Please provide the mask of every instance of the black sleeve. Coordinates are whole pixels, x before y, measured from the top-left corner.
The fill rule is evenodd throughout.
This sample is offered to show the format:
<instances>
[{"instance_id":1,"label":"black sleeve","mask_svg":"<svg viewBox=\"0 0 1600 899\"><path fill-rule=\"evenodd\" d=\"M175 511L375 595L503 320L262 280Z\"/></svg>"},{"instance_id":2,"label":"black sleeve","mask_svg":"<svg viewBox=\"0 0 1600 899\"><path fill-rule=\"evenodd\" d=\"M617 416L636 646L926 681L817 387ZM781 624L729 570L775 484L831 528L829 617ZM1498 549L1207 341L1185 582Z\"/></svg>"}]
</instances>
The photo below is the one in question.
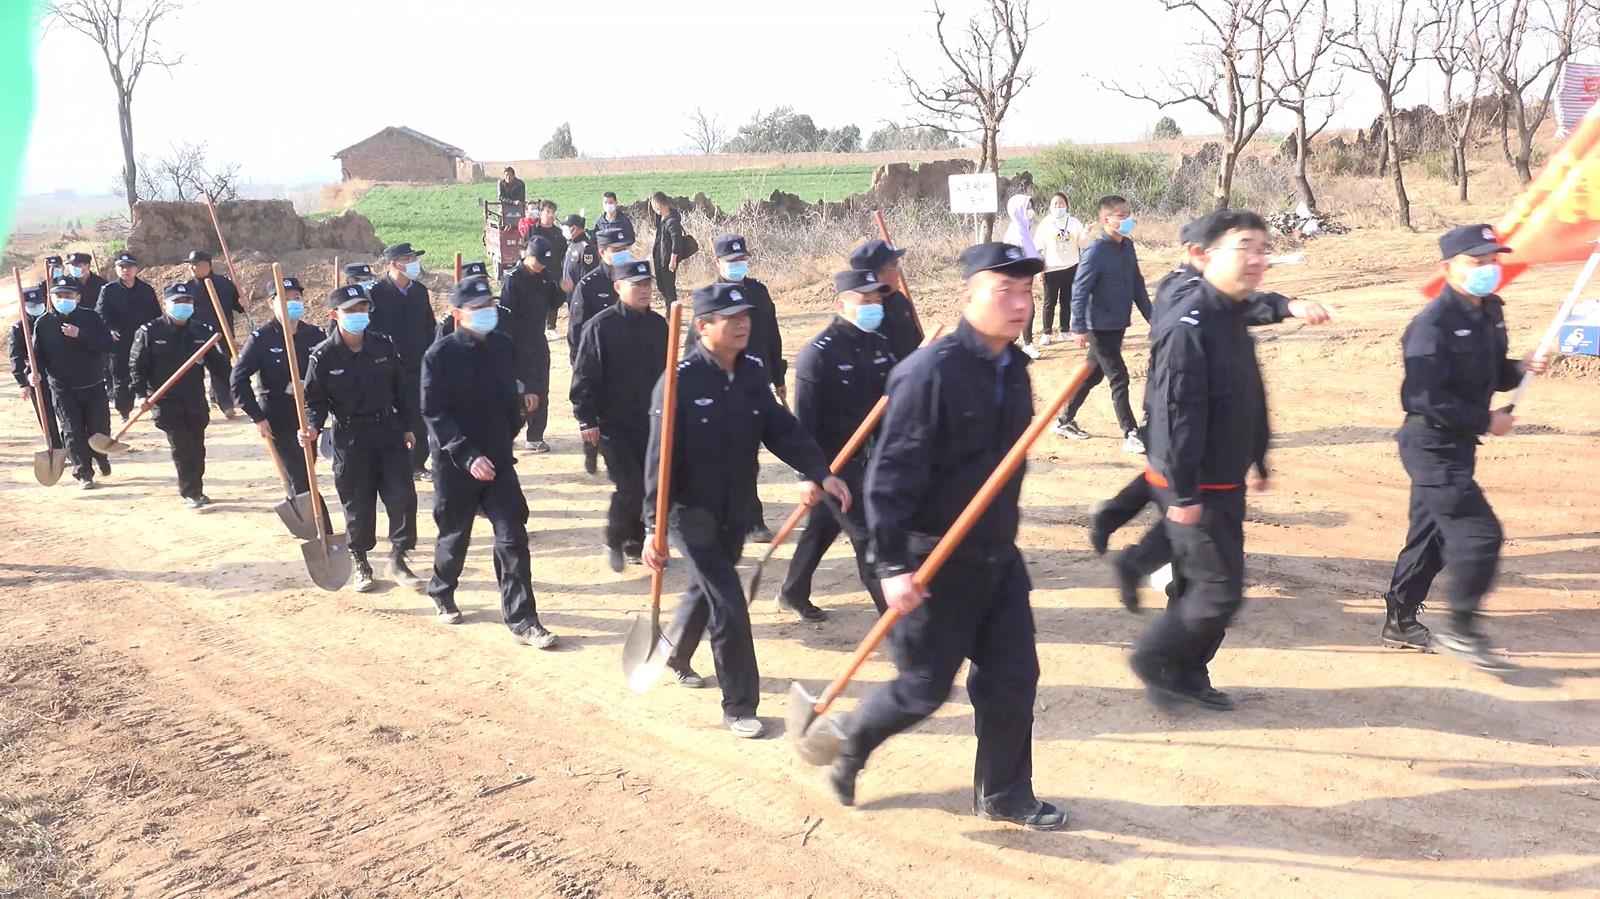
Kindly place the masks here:
<instances>
[{"instance_id":1,"label":"black sleeve","mask_svg":"<svg viewBox=\"0 0 1600 899\"><path fill-rule=\"evenodd\" d=\"M1258 292L1251 295L1246 302L1244 314L1246 324L1250 327L1277 324L1293 316L1289 309L1290 298L1284 295L1272 292Z\"/></svg>"},{"instance_id":2,"label":"black sleeve","mask_svg":"<svg viewBox=\"0 0 1600 899\"><path fill-rule=\"evenodd\" d=\"M28 369L26 348L24 343L25 339L20 321L11 329L10 356L13 376L19 387L30 387L27 375Z\"/></svg>"},{"instance_id":3,"label":"black sleeve","mask_svg":"<svg viewBox=\"0 0 1600 899\"><path fill-rule=\"evenodd\" d=\"M604 370L602 362L599 330L592 321L583 330L573 367L569 398L572 404L574 416L581 430L599 426L597 400L603 390Z\"/></svg>"},{"instance_id":4,"label":"black sleeve","mask_svg":"<svg viewBox=\"0 0 1600 899\"><path fill-rule=\"evenodd\" d=\"M914 377L909 369L898 368L890 374L886 394L890 398L869 465L865 488L865 513L876 556L876 569L879 577L891 577L914 570L907 539L908 523L932 487L931 476L940 423L938 371Z\"/></svg>"},{"instance_id":5,"label":"black sleeve","mask_svg":"<svg viewBox=\"0 0 1600 899\"><path fill-rule=\"evenodd\" d=\"M1408 330L1403 339L1405 405L1438 426L1480 435L1487 432L1490 418L1489 411L1463 399L1447 389L1448 377L1448 354L1439 342L1437 328L1429 321L1419 321Z\"/></svg>"},{"instance_id":6,"label":"black sleeve","mask_svg":"<svg viewBox=\"0 0 1600 899\"><path fill-rule=\"evenodd\" d=\"M468 440L449 405L448 389L443 372L439 370L440 353L430 350L422 358L421 383L421 412L431 435L440 448L461 471L466 472L475 458L482 455ZM396 396L400 394L397 385Z\"/></svg>"},{"instance_id":7,"label":"black sleeve","mask_svg":"<svg viewBox=\"0 0 1600 899\"><path fill-rule=\"evenodd\" d=\"M331 398L327 391L321 374L322 358L319 354L313 353L309 360L303 376L305 380L304 393L305 411L309 427L317 431L324 430L331 412ZM236 400L243 403L236 391ZM241 365L245 359L241 355Z\"/></svg>"},{"instance_id":8,"label":"black sleeve","mask_svg":"<svg viewBox=\"0 0 1600 899\"><path fill-rule=\"evenodd\" d=\"M775 304L771 299L769 292L767 302L761 306L761 312L767 322L764 332L765 345L759 354L767 364L773 385L780 389L785 387L785 377L787 364L783 357L782 339L779 330Z\"/></svg>"},{"instance_id":9,"label":"black sleeve","mask_svg":"<svg viewBox=\"0 0 1600 899\"><path fill-rule=\"evenodd\" d=\"M1152 313L1152 305L1148 290L1138 265L1136 252L1130 252L1130 258L1132 262L1134 281L1136 288L1134 303L1147 323L1151 321Z\"/></svg>"},{"instance_id":10,"label":"black sleeve","mask_svg":"<svg viewBox=\"0 0 1600 899\"><path fill-rule=\"evenodd\" d=\"M663 226L666 236L663 260L668 261L679 254L679 247L684 233L680 216L670 214L665 220Z\"/></svg>"},{"instance_id":11,"label":"black sleeve","mask_svg":"<svg viewBox=\"0 0 1600 899\"><path fill-rule=\"evenodd\" d=\"M781 404L770 390L760 390L760 401L762 405L763 429L762 441L768 450L809 480L819 484L831 475L826 457L811 435L802 430L796 417Z\"/></svg>"},{"instance_id":12,"label":"black sleeve","mask_svg":"<svg viewBox=\"0 0 1600 899\"><path fill-rule=\"evenodd\" d=\"M84 340L91 352L100 353L109 353L114 345L110 330L97 313L85 317L84 323L80 324L80 340Z\"/></svg>"},{"instance_id":13,"label":"black sleeve","mask_svg":"<svg viewBox=\"0 0 1600 899\"><path fill-rule=\"evenodd\" d=\"M1191 505L1201 502L1199 479L1207 437L1209 398L1208 365L1201 326L1176 322L1163 341L1164 346L1153 352L1158 367L1165 369L1163 380L1168 385L1166 395L1157 397L1155 401L1167 404L1168 437L1165 458L1158 460L1179 505Z\"/></svg>"},{"instance_id":14,"label":"black sleeve","mask_svg":"<svg viewBox=\"0 0 1600 899\"><path fill-rule=\"evenodd\" d=\"M659 468L662 448L663 422L662 414L666 375L664 371L653 389L650 416L650 431L645 462L645 493L642 511L646 530L653 533L657 527L656 512L659 484ZM681 447L681 433L675 436L674 447ZM678 414L676 431L681 431L682 416ZM679 394L681 399L682 384L680 379Z\"/></svg>"},{"instance_id":15,"label":"black sleeve","mask_svg":"<svg viewBox=\"0 0 1600 899\"><path fill-rule=\"evenodd\" d=\"M1520 384L1523 376L1518 369L1519 361L1509 358L1500 360L1496 388L1500 392L1515 390Z\"/></svg>"},{"instance_id":16,"label":"black sleeve","mask_svg":"<svg viewBox=\"0 0 1600 899\"><path fill-rule=\"evenodd\" d=\"M814 436L820 432L823 408L823 378L825 374L825 360L822 352L812 343L808 343L800 352L796 361L795 391L792 400L795 416L802 430Z\"/></svg>"},{"instance_id":17,"label":"black sleeve","mask_svg":"<svg viewBox=\"0 0 1600 899\"><path fill-rule=\"evenodd\" d=\"M523 393L546 397L549 389L550 354L548 342L544 337L542 329L543 317L535 302L523 303L523 309L514 311L514 329L520 329L522 339L516 342L517 355L521 363L520 369ZM515 316L525 316L521 323L515 321Z\"/></svg>"},{"instance_id":18,"label":"black sleeve","mask_svg":"<svg viewBox=\"0 0 1600 899\"><path fill-rule=\"evenodd\" d=\"M403 364L393 367L390 379L391 407L397 418L402 422L410 422L409 398L404 388L405 380L405 369ZM404 358L399 356L398 350L391 343L391 351L395 352L397 358ZM424 440L426 435L414 435L415 439Z\"/></svg>"},{"instance_id":19,"label":"black sleeve","mask_svg":"<svg viewBox=\"0 0 1600 899\"><path fill-rule=\"evenodd\" d=\"M153 361L150 356L148 340L149 328L141 326L135 334L130 352L130 370L133 390L139 397L148 397L155 387L151 383Z\"/></svg>"},{"instance_id":20,"label":"black sleeve","mask_svg":"<svg viewBox=\"0 0 1600 899\"><path fill-rule=\"evenodd\" d=\"M237 361L232 368L229 382L232 395L237 406L254 422L264 421L266 416L258 402L251 384L251 379L260 369L262 349L258 331L250 336L241 350Z\"/></svg>"},{"instance_id":21,"label":"black sleeve","mask_svg":"<svg viewBox=\"0 0 1600 899\"><path fill-rule=\"evenodd\" d=\"M241 295L236 285L230 279L220 276L216 276L215 280L219 286L219 298L224 309L240 313L246 312L241 300Z\"/></svg>"}]
</instances>

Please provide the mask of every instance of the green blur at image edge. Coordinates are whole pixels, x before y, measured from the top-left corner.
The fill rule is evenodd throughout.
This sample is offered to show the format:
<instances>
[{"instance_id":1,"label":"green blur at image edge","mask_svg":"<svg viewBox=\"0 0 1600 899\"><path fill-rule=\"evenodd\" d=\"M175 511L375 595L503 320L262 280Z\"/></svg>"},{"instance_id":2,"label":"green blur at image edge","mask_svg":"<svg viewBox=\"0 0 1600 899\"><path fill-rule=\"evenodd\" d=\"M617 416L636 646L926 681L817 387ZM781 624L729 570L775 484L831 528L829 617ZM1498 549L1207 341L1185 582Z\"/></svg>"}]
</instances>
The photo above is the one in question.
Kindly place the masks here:
<instances>
[{"instance_id":1,"label":"green blur at image edge","mask_svg":"<svg viewBox=\"0 0 1600 899\"><path fill-rule=\"evenodd\" d=\"M0 92L0 259L5 252L21 191L23 168L35 101L34 70L34 41L38 33L37 0L0 0L0 84L5 87Z\"/></svg>"}]
</instances>

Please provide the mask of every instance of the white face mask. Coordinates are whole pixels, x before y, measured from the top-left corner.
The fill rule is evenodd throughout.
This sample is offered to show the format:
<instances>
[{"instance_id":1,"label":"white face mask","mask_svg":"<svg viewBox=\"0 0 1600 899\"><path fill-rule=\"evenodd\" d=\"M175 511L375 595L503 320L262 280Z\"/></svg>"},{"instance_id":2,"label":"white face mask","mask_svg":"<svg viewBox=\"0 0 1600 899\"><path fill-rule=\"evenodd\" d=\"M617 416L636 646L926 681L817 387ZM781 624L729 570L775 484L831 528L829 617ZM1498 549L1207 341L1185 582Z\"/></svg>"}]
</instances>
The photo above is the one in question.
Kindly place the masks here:
<instances>
[{"instance_id":1,"label":"white face mask","mask_svg":"<svg viewBox=\"0 0 1600 899\"><path fill-rule=\"evenodd\" d=\"M616 204L612 203L606 203L603 208L607 216L615 216L618 208Z\"/></svg>"}]
</instances>

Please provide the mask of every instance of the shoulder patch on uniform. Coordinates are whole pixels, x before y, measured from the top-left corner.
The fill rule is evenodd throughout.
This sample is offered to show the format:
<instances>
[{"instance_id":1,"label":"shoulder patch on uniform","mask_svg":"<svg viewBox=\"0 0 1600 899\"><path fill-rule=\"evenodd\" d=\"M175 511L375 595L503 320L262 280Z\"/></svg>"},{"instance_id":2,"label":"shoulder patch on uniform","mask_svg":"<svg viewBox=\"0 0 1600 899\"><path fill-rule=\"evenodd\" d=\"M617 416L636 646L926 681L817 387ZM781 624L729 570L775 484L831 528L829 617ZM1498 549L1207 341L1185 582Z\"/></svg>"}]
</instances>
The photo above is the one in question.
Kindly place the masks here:
<instances>
[{"instance_id":1,"label":"shoulder patch on uniform","mask_svg":"<svg viewBox=\"0 0 1600 899\"><path fill-rule=\"evenodd\" d=\"M747 353L743 355L758 366L764 368L764 362L760 357Z\"/></svg>"},{"instance_id":2,"label":"shoulder patch on uniform","mask_svg":"<svg viewBox=\"0 0 1600 899\"><path fill-rule=\"evenodd\" d=\"M261 329L252 330L250 336L253 338L260 336L261 332Z\"/></svg>"},{"instance_id":3,"label":"shoulder patch on uniform","mask_svg":"<svg viewBox=\"0 0 1600 899\"><path fill-rule=\"evenodd\" d=\"M714 403L714 399L709 397L702 397L693 399L694 404L699 407L708 407Z\"/></svg>"},{"instance_id":4,"label":"shoulder patch on uniform","mask_svg":"<svg viewBox=\"0 0 1600 899\"><path fill-rule=\"evenodd\" d=\"M1454 331L1454 335L1458 337L1465 337L1469 336L1473 333L1472 329L1458 329Z\"/></svg>"}]
</instances>

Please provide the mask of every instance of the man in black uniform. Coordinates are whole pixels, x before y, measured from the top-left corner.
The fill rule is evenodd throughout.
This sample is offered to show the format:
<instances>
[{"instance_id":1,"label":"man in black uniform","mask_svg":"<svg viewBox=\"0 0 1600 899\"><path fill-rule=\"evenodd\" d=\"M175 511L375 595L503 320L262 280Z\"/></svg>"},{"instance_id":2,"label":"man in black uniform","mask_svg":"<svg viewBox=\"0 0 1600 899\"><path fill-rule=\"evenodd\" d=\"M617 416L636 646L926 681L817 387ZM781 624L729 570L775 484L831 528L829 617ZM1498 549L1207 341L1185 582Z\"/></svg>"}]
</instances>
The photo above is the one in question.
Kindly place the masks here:
<instances>
[{"instance_id":1,"label":"man in black uniform","mask_svg":"<svg viewBox=\"0 0 1600 899\"><path fill-rule=\"evenodd\" d=\"M884 321L880 331L888 340L891 348L898 359L905 359L921 345L924 335L915 317L911 302L896 286L901 276L900 261L907 251L894 248L881 239L874 239L852 251L848 260L852 269L870 271L889 289L882 299Z\"/></svg>"},{"instance_id":2,"label":"man in black uniform","mask_svg":"<svg viewBox=\"0 0 1600 899\"><path fill-rule=\"evenodd\" d=\"M664 192L656 191L651 198L650 203L653 214L654 235L652 253L657 286L667 306L677 301L676 274L684 241L684 231L680 212L670 204L669 199Z\"/></svg>"},{"instance_id":3,"label":"man in black uniform","mask_svg":"<svg viewBox=\"0 0 1600 899\"><path fill-rule=\"evenodd\" d=\"M299 422L294 403L282 327L276 315L250 334L231 372L230 385L235 403L255 424L262 437L272 442L296 493L306 493L309 488L299 437ZM281 305L295 326L294 339L298 369L303 375L308 371L310 352L326 338L322 331L302 320L304 312L303 289L297 278L284 277L282 298L275 291L271 299L275 313ZM259 391L252 388L251 379L258 376Z\"/></svg>"},{"instance_id":4,"label":"man in black uniform","mask_svg":"<svg viewBox=\"0 0 1600 899\"><path fill-rule=\"evenodd\" d=\"M697 687L705 683L689 666L702 637L709 630L713 659L722 693L723 721L738 738L756 738L764 733L764 724L755 716L759 699L759 676L745 595L736 568L749 527L758 470L757 454L762 444L805 477L801 501L814 503L823 489L848 510L852 499L847 486L828 472L828 460L787 409L776 401L760 358L745 352L752 331L746 291L740 284L716 283L693 291L695 340L678 369L676 428L671 463L669 522L655 521L661 441L665 372L652 393L650 434L645 465L645 564L659 572L666 562L648 536L656 528L670 526L670 536L686 566L690 585L681 598L670 628L673 651L667 662L681 685Z\"/></svg>"},{"instance_id":5,"label":"man in black uniform","mask_svg":"<svg viewBox=\"0 0 1600 899\"><path fill-rule=\"evenodd\" d=\"M76 252L68 255L65 260L66 274L80 283L80 305L94 312L101 293L108 281L92 270L92 255L88 253Z\"/></svg>"},{"instance_id":6,"label":"man in black uniform","mask_svg":"<svg viewBox=\"0 0 1600 899\"><path fill-rule=\"evenodd\" d=\"M563 220L563 230L566 241L566 251L562 254L563 262L560 285L564 295L569 296L580 278L600 262L595 246L593 234L585 230L586 221L582 215L571 214ZM547 325L550 329L554 328L553 320Z\"/></svg>"},{"instance_id":7,"label":"man in black uniform","mask_svg":"<svg viewBox=\"0 0 1600 899\"><path fill-rule=\"evenodd\" d=\"M631 232L635 232L635 226L628 214L621 211L616 193L612 191L605 191L602 198L602 213L597 220L595 231L599 231L609 228L623 228Z\"/></svg>"},{"instance_id":8,"label":"man in black uniform","mask_svg":"<svg viewBox=\"0 0 1600 899\"><path fill-rule=\"evenodd\" d=\"M562 299L558 286L551 280L556 255L550 242L540 235L528 237L521 263L504 277L501 286L500 304L503 312L509 312L507 330L518 350L519 374L525 396L536 396L527 412L526 447L535 454L550 453L550 448L545 439L548 420L548 392L550 357L548 342L542 328L550 309L560 307Z\"/></svg>"},{"instance_id":9,"label":"man in black uniform","mask_svg":"<svg viewBox=\"0 0 1600 899\"><path fill-rule=\"evenodd\" d=\"M557 205L554 201L546 200L541 202L538 221L528 231L526 237L540 236L550 243L555 259L563 259L567 249L567 226L556 222Z\"/></svg>"},{"instance_id":10,"label":"man in black uniform","mask_svg":"<svg viewBox=\"0 0 1600 899\"><path fill-rule=\"evenodd\" d=\"M402 363L402 408L409 417L402 430L416 435L423 431L420 409L420 385L422 356L434 340L435 328L429 291L418 279L422 271L420 257L425 253L417 251L408 243L399 243L386 248L383 255L388 267L387 275L370 289L370 326L372 331L386 335L393 341ZM414 475L420 480L428 479L426 447L419 440L411 447Z\"/></svg>"},{"instance_id":11,"label":"man in black uniform","mask_svg":"<svg viewBox=\"0 0 1600 899\"><path fill-rule=\"evenodd\" d=\"M758 280L748 277L750 254L747 241L740 235L725 234L716 237L713 244L719 275L719 282L738 286L745 297L745 304L750 306L750 329L747 352L761 359L778 399L787 405L785 378L787 364L784 358L775 305L766 286ZM753 543L769 543L772 539L772 533L765 523L763 505L758 492L752 492L751 530L748 537Z\"/></svg>"},{"instance_id":12,"label":"man in black uniform","mask_svg":"<svg viewBox=\"0 0 1600 899\"><path fill-rule=\"evenodd\" d=\"M650 264L640 259L617 267L615 285L620 301L596 315L584 326L569 393L583 442L598 447L606 462L607 473L615 487L608 512L604 541L611 570L621 573L626 562L640 563L643 540L644 463L648 442L651 393L664 368L668 326L664 318L650 309L652 280Z\"/></svg>"},{"instance_id":13,"label":"man in black uniform","mask_svg":"<svg viewBox=\"0 0 1600 899\"><path fill-rule=\"evenodd\" d=\"M854 804L857 777L873 751L886 740L924 720L942 705L964 660L971 660L967 682L977 740L973 801L975 814L1043 831L1065 826L1066 814L1033 794L1031 733L1039 670L1026 566L1016 544L1023 470L1018 470L925 590L914 582L915 571L1028 426L1033 413L1028 358L1014 343L1032 317L1032 281L1044 264L1010 243L983 243L960 254L969 296L956 331L900 363L888 379L888 411L867 473L867 513L886 605L905 616L891 633L897 676L868 695L849 724L829 782L841 804Z\"/></svg>"},{"instance_id":14,"label":"man in black uniform","mask_svg":"<svg viewBox=\"0 0 1600 899\"><path fill-rule=\"evenodd\" d=\"M30 373L30 384L36 389L50 390L68 453L73 465L73 475L83 489L93 489L95 465L102 475L110 475L109 458L90 449L87 438L92 434L109 432L109 411L104 379L107 359L113 345L110 333L99 316L81 303L81 288L76 278L59 275L50 287L53 310L40 317L35 324L35 352L40 371Z\"/></svg>"},{"instance_id":15,"label":"man in black uniform","mask_svg":"<svg viewBox=\"0 0 1600 899\"><path fill-rule=\"evenodd\" d=\"M232 367L221 340L153 406L155 425L166 434L178 479L179 493L190 508L198 509L210 503L202 488L205 468L204 436L209 420L205 391L207 376L201 369L208 369L211 382L227 381ZM134 335L129 364L134 394L144 400L140 408L151 408L148 398L217 332L211 326L192 320L199 302L210 303L194 296L189 282L170 285L163 292L164 316L141 325Z\"/></svg>"},{"instance_id":16,"label":"man in black uniform","mask_svg":"<svg viewBox=\"0 0 1600 899\"><path fill-rule=\"evenodd\" d=\"M104 285L97 297L96 310L112 334L111 372L114 405L123 421L127 420L133 409L133 392L129 363L133 336L138 327L161 316L163 311L152 286L138 277L139 267L136 259L125 251L117 254L114 265L119 280Z\"/></svg>"},{"instance_id":17,"label":"man in black uniform","mask_svg":"<svg viewBox=\"0 0 1600 899\"><path fill-rule=\"evenodd\" d=\"M193 277L186 283L194 305L193 321L216 330L226 326L232 335L235 314L245 311L236 285L228 278L214 272L211 253L194 249L186 259ZM234 407L227 374L218 379L217 369L210 369L210 392L212 400L227 419L234 419L238 414ZM225 317L225 323L219 323L204 282L208 280L213 284ZM225 354L227 349L225 340L222 346Z\"/></svg>"},{"instance_id":18,"label":"man in black uniform","mask_svg":"<svg viewBox=\"0 0 1600 899\"><path fill-rule=\"evenodd\" d=\"M612 274L613 267L631 263L631 249L635 236L631 229L611 228L598 231L595 236L600 261L595 267L582 276L575 285L568 302L568 319L567 338L570 364L575 366L583 326L588 320L616 302L616 294ZM586 441L583 445L585 471L592 475L598 472L598 447Z\"/></svg>"},{"instance_id":19,"label":"man in black uniform","mask_svg":"<svg viewBox=\"0 0 1600 899\"><path fill-rule=\"evenodd\" d=\"M503 202L512 201L520 204L526 202L526 194L525 183L517 177L513 167L508 166L503 169L503 175L498 184L498 199Z\"/></svg>"},{"instance_id":20,"label":"man in black uniform","mask_svg":"<svg viewBox=\"0 0 1600 899\"><path fill-rule=\"evenodd\" d=\"M1430 631L1415 619L1439 571L1448 569L1445 593L1450 612L1447 623L1431 633L1431 644L1487 670L1507 670L1511 664L1490 652L1478 612L1496 577L1503 536L1502 528L1475 478L1476 451L1481 435L1509 436L1515 423L1511 411L1489 409L1494 392L1515 389L1524 373L1544 371L1545 362L1530 354L1519 363L1510 359L1502 299L1493 292L1502 279L1498 255L1509 251L1486 224L1455 227L1440 239L1445 285L1407 328L1402 339L1405 373L1400 396L1406 416L1397 436L1402 464L1411 480L1409 533L1394 568L1387 599L1388 614L1381 634L1385 644L1423 649L1430 644Z\"/></svg>"},{"instance_id":21,"label":"man in black uniform","mask_svg":"<svg viewBox=\"0 0 1600 899\"><path fill-rule=\"evenodd\" d=\"M343 280L339 286L354 284L359 284L369 291L377 285L377 279L371 264L351 262L343 264Z\"/></svg>"},{"instance_id":22,"label":"man in black uniform","mask_svg":"<svg viewBox=\"0 0 1600 899\"><path fill-rule=\"evenodd\" d=\"M795 365L795 413L803 429L814 438L831 461L844 447L884 392L886 381L898 358L882 333L888 287L870 270L853 270L837 274L834 279L841 310L823 331L802 348ZM857 503L842 521L826 505L812 507L776 602L778 609L792 611L809 621L824 621L827 615L810 601L813 574L843 528L853 544L859 575L880 615L886 609L874 569L863 504ZM855 496L863 496L868 447L862 446L838 474Z\"/></svg>"},{"instance_id":23,"label":"man in black uniform","mask_svg":"<svg viewBox=\"0 0 1600 899\"><path fill-rule=\"evenodd\" d=\"M336 316L331 335L311 351L304 371L307 430L300 434L305 445L315 446L331 414L334 427L330 442L335 485L344 512L356 592L370 592L376 585L367 554L376 546L376 504L381 496L389 524L390 576L402 586L420 590L424 583L410 568L407 556L417 543L417 501L409 452L418 438L405 425L412 418L406 404L404 363L391 337L370 329L372 303L365 287L356 284L339 287L328 296Z\"/></svg>"},{"instance_id":24,"label":"man in black uniform","mask_svg":"<svg viewBox=\"0 0 1600 899\"><path fill-rule=\"evenodd\" d=\"M547 650L558 641L540 622L532 588L527 529L528 507L516 473L513 445L523 419L523 395L515 374L517 350L508 336L496 332L500 314L488 281L470 278L455 285L450 297L456 319L455 332L433 344L424 356L422 376L423 415L428 428L435 469L434 515L438 530L433 575L427 589L441 617L460 620L454 597L470 543L472 525L481 509L494 530L494 566L501 593L503 620L519 643Z\"/></svg>"},{"instance_id":25,"label":"man in black uniform","mask_svg":"<svg viewBox=\"0 0 1600 899\"><path fill-rule=\"evenodd\" d=\"M30 414L37 415L37 410L33 409L35 387L31 384L29 363L23 328L20 320L11 327L10 356L13 376L21 392L21 398L30 405ZM40 283L24 288L22 300L25 314L31 319L30 327L36 327L40 317L46 313L46 284ZM59 449L63 446L58 419L50 389L40 388L38 393L44 412L46 429L50 447Z\"/></svg>"}]
</instances>

